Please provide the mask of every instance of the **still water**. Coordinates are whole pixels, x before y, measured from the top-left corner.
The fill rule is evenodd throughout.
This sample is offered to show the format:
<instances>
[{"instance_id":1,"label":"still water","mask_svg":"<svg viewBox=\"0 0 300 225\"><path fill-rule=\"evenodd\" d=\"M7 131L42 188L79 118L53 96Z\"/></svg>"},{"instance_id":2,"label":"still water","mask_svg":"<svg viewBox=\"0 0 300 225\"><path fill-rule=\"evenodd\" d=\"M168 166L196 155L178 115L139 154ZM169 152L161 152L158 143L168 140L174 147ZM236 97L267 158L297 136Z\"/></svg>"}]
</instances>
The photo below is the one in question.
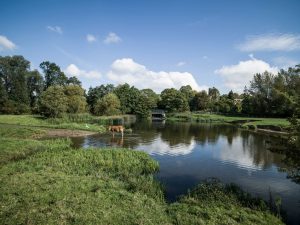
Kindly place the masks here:
<instances>
[{"instance_id":1,"label":"still water","mask_svg":"<svg viewBox=\"0 0 300 225\"><path fill-rule=\"evenodd\" d=\"M287 177L287 173L281 169L287 168L284 162L284 155L270 152L267 144L273 138L266 135L238 129L238 128L228 125L189 123L155 123L147 122L145 123L136 123L131 125L133 132L130 134L125 134L123 138L119 135L112 136L108 134L73 138L72 141L76 147L103 147L107 146L131 148L147 152L151 156L160 163L160 171L156 176L165 186L167 199L172 202L178 196L186 193L188 189L192 189L195 185L209 177L217 178L225 183L235 183L254 196L259 196L269 201L271 195L274 198L278 196L282 199L282 214L288 224L300 224L300 186Z\"/></svg>"}]
</instances>

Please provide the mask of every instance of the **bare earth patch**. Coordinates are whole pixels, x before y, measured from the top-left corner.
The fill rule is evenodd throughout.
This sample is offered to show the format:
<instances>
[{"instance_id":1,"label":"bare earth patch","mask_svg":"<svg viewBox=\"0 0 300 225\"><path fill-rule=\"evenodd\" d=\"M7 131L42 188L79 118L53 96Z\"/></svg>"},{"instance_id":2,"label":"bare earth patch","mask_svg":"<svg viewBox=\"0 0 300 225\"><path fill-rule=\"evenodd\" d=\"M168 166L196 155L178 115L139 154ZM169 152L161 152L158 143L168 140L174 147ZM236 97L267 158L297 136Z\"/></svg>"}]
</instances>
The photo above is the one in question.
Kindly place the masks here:
<instances>
[{"instance_id":1,"label":"bare earth patch","mask_svg":"<svg viewBox=\"0 0 300 225\"><path fill-rule=\"evenodd\" d=\"M96 132L87 131L77 130L59 129L47 129L46 132L47 133L43 136L54 137L75 137L86 136L96 134Z\"/></svg>"}]
</instances>

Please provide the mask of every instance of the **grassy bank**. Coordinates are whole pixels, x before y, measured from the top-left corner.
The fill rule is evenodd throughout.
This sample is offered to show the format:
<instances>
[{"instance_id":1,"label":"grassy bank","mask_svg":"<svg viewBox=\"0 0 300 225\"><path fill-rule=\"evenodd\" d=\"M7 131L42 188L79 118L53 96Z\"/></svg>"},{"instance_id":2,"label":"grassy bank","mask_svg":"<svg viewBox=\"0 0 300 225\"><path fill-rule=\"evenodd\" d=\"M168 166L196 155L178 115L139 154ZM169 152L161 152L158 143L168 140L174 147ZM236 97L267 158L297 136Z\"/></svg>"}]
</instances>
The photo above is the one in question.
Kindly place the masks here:
<instances>
[{"instance_id":1,"label":"grassy bank","mask_svg":"<svg viewBox=\"0 0 300 225\"><path fill-rule=\"evenodd\" d=\"M188 113L174 113L168 115L167 119L171 121L183 121L202 122L225 123L227 123L236 124L248 129L268 129L280 131L285 130L289 127L289 123L286 118L266 118L248 117L234 116L230 116L215 114L208 114Z\"/></svg>"},{"instance_id":2,"label":"grassy bank","mask_svg":"<svg viewBox=\"0 0 300 225\"><path fill-rule=\"evenodd\" d=\"M34 140L35 135L43 131L37 128L24 129L19 127L11 128L0 126L0 220L2 224L283 224L280 220L269 212L264 202L258 200L254 200L242 192L217 183L203 184L176 202L171 204L166 203L161 185L153 178L153 174L159 169L158 163L152 159L146 153L127 149L113 149L109 148L103 149L71 149L69 139L43 140Z\"/></svg>"},{"instance_id":3,"label":"grassy bank","mask_svg":"<svg viewBox=\"0 0 300 225\"><path fill-rule=\"evenodd\" d=\"M62 118L49 119L45 119L44 117L36 115L0 115L0 124L9 124L25 126L30 127L35 127L48 128L59 129L82 130L87 131L98 132L102 133L106 131L106 125L110 124L114 124L123 123L129 122L134 119L133 116L128 115L104 117L96 117L89 114L82 114L74 115L66 115Z\"/></svg>"}]
</instances>

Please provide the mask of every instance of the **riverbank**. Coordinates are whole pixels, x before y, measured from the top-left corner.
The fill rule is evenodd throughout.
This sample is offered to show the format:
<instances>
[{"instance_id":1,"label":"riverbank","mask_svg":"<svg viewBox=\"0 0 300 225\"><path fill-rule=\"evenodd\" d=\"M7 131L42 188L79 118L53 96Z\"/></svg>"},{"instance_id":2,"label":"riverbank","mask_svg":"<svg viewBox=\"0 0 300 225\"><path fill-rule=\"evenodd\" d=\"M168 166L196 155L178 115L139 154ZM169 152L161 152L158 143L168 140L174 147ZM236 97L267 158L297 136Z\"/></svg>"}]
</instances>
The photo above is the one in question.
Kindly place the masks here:
<instances>
[{"instance_id":1,"label":"riverbank","mask_svg":"<svg viewBox=\"0 0 300 225\"><path fill-rule=\"evenodd\" d=\"M215 123L228 123L236 125L242 128L247 129L255 130L260 129L261 131L284 132L288 129L289 123L286 118L262 118L250 117L232 116L228 116L216 114L184 113L174 113L167 116L167 120L174 121L186 121L199 122L208 123L206 122Z\"/></svg>"},{"instance_id":2,"label":"riverbank","mask_svg":"<svg viewBox=\"0 0 300 225\"><path fill-rule=\"evenodd\" d=\"M29 128L21 127L8 128L0 125L0 220L6 224L19 224L23 223L42 224L154 224L283 224L280 220L269 211L265 203L261 200L252 198L234 186L225 186L215 181L201 184L187 195L182 197L176 202L169 204L165 201L162 186L154 179L153 174L159 170L159 165L145 153L128 149L116 149L110 148L98 149L94 148L86 149L72 149L70 139L35 140L37 136L44 132L43 129L33 127Z\"/></svg>"}]
</instances>

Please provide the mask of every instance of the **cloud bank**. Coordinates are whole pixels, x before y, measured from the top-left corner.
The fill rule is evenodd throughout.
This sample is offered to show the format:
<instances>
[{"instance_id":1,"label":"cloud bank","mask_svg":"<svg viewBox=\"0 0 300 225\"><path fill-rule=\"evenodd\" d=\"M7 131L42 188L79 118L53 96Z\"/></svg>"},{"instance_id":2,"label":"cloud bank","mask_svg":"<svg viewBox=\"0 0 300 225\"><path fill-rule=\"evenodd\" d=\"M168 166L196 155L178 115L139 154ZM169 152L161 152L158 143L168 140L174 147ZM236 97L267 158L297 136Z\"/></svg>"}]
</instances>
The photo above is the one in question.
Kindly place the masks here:
<instances>
[{"instance_id":1,"label":"cloud bank","mask_svg":"<svg viewBox=\"0 0 300 225\"><path fill-rule=\"evenodd\" d=\"M75 76L79 78L94 79L92 80L97 79L97 80L101 78L101 73L95 70L87 71L79 69L75 64L70 64L64 71L67 76L72 77L70 76Z\"/></svg>"},{"instance_id":2,"label":"cloud bank","mask_svg":"<svg viewBox=\"0 0 300 225\"><path fill-rule=\"evenodd\" d=\"M245 42L237 46L241 51L251 52L256 51L291 51L300 50L300 35L288 34L264 34L266 35L251 36L247 37Z\"/></svg>"},{"instance_id":3,"label":"cloud bank","mask_svg":"<svg viewBox=\"0 0 300 225\"><path fill-rule=\"evenodd\" d=\"M215 70L215 73L219 75L223 78L224 84L224 86L235 91L240 93L243 92L244 87L249 85L249 81L252 80L253 76L257 73L262 73L266 71L268 71L272 73L277 73L279 68L270 66L267 62L254 58L253 55L250 55L250 59L245 61L241 61L237 64L233 65L223 66L222 68Z\"/></svg>"},{"instance_id":4,"label":"cloud bank","mask_svg":"<svg viewBox=\"0 0 300 225\"><path fill-rule=\"evenodd\" d=\"M155 92L159 93L166 88L179 88L184 85L190 85L193 89L198 91L204 89L208 88L205 86L200 87L197 83L192 74L187 72L169 72L161 71L157 72L149 70L143 65L139 64L130 58L122 58L114 61L111 66L111 70L107 74L107 78L117 84L122 84L127 83L136 87L140 89L149 88L153 89Z\"/></svg>"},{"instance_id":5,"label":"cloud bank","mask_svg":"<svg viewBox=\"0 0 300 225\"><path fill-rule=\"evenodd\" d=\"M1 35L0 36L0 51L5 50L12 50L16 49L16 45L10 40L5 36Z\"/></svg>"}]
</instances>

